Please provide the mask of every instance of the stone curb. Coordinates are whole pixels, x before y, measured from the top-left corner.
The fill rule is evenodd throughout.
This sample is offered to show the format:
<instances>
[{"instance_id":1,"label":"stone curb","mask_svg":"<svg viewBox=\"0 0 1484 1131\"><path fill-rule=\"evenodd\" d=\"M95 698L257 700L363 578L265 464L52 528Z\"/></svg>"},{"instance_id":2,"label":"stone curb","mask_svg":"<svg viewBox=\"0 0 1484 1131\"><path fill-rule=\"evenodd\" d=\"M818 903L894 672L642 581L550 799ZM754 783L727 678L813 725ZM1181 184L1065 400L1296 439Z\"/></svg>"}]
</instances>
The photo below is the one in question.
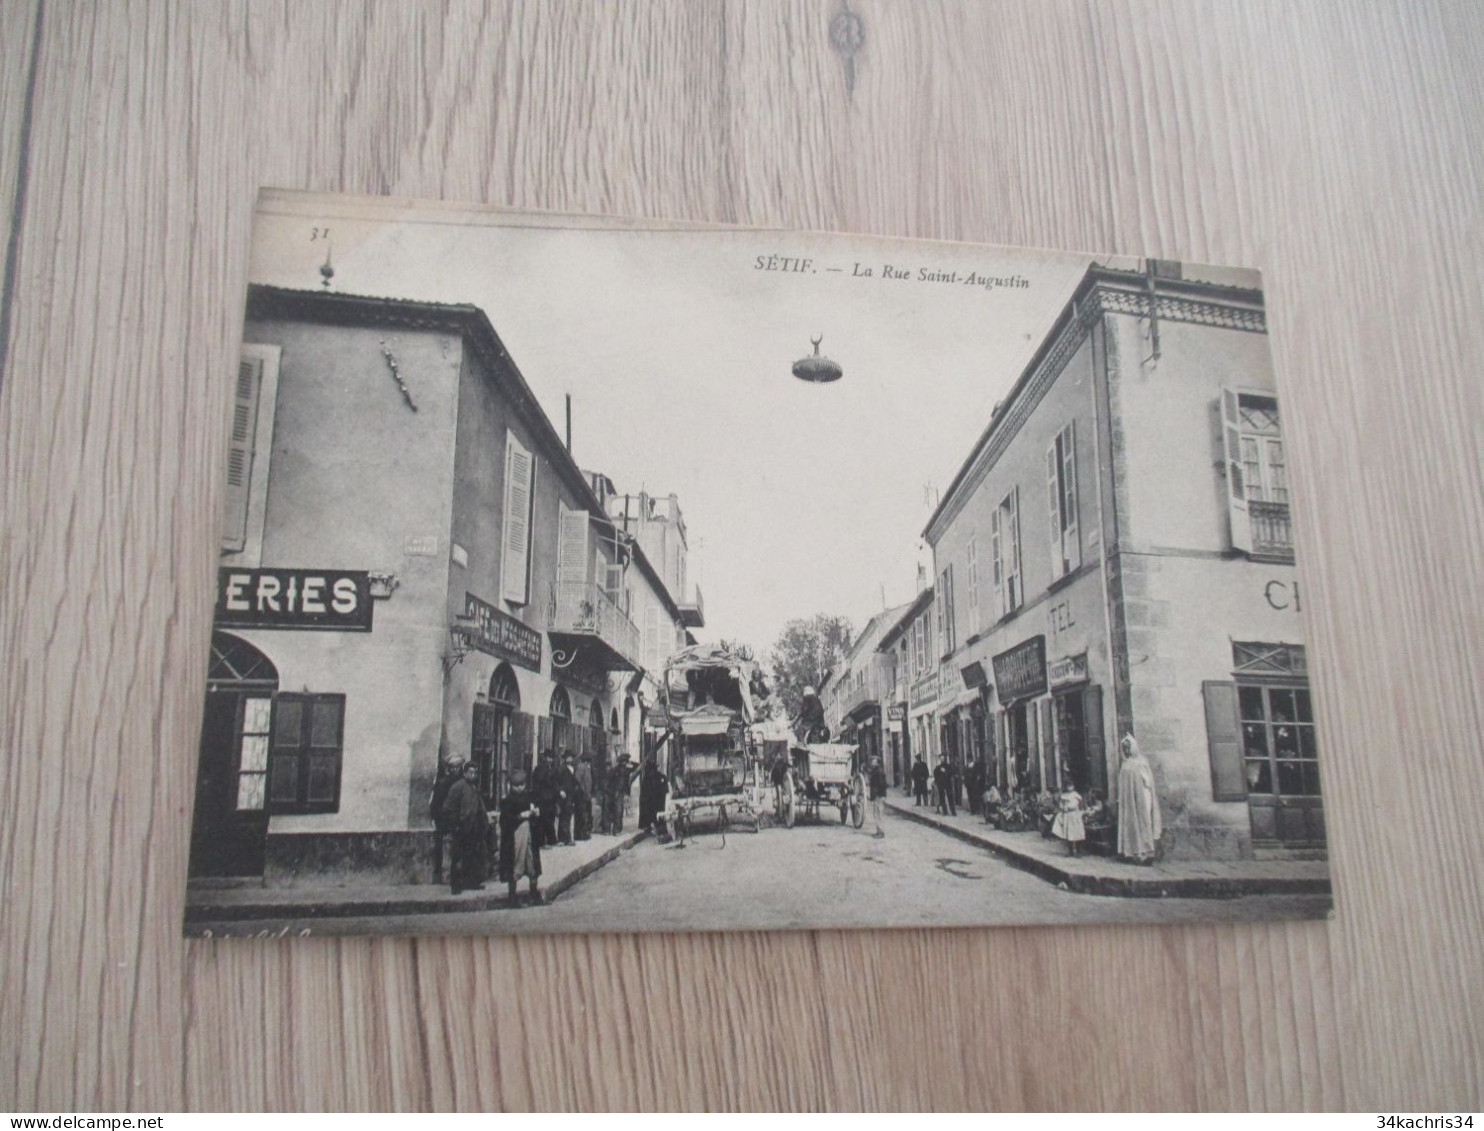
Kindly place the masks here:
<instances>
[{"instance_id":1,"label":"stone curb","mask_svg":"<svg viewBox=\"0 0 1484 1131\"><path fill-rule=\"evenodd\" d=\"M1188 898L1229 899L1253 895L1332 894L1330 880L1316 878L1240 877L1175 877L1092 875L1068 871L1049 861L1029 853L1021 852L968 829L936 819L936 815L920 812L914 807L888 800L887 807L896 814L929 826L965 842L987 850L1013 866L1075 893L1134 898ZM1137 866L1118 865L1132 869Z\"/></svg>"},{"instance_id":2,"label":"stone curb","mask_svg":"<svg viewBox=\"0 0 1484 1131\"><path fill-rule=\"evenodd\" d=\"M393 900L354 898L329 900L308 898L301 902L237 900L231 901L187 901L184 920L189 925L195 923L271 919L322 919L478 912L507 908L507 895L502 891L458 898L447 892L441 895ZM601 854L565 873L543 888L544 898L552 900L650 835L645 830L638 830L621 838Z\"/></svg>"}]
</instances>

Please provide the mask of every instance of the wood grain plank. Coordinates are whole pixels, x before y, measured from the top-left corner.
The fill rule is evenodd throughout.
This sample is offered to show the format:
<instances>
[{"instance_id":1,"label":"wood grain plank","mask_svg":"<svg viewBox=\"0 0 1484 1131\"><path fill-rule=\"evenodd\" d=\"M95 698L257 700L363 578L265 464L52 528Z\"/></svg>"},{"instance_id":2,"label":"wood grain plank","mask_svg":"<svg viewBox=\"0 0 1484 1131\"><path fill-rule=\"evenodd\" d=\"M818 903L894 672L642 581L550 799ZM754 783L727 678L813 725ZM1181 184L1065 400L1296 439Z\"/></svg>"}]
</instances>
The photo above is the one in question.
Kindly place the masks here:
<instances>
[{"instance_id":1,"label":"wood grain plank","mask_svg":"<svg viewBox=\"0 0 1484 1131\"><path fill-rule=\"evenodd\" d=\"M1484 22L1473 4L853 3L866 31L849 89L827 2L311 5L272 2L187 6L142 1L111 7L45 5L10 362L0 400L3 469L0 870L10 885L0 936L0 1106L15 1108L1041 1108L1479 1108L1484 1046L1484 914L1479 837L1484 618L1484 389L1477 383ZM1325 791L1339 908L1330 924L552 938L183 942L178 938L226 403L218 381L238 337L253 196L257 184L471 200L512 206L1104 250L1252 264L1266 269L1272 344L1294 418L1293 476L1315 700L1328 741ZM0 14L0 193L14 127L29 5Z\"/></svg>"}]
</instances>

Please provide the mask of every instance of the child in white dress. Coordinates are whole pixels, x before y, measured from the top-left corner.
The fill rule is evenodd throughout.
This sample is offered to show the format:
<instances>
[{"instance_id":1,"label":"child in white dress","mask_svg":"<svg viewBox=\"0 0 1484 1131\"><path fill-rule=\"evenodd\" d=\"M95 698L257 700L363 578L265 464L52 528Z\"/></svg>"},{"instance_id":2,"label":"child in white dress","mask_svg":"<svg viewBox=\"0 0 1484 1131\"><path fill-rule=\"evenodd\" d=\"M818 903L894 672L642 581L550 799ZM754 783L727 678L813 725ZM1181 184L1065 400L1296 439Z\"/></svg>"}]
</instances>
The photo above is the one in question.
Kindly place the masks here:
<instances>
[{"instance_id":1,"label":"child in white dress","mask_svg":"<svg viewBox=\"0 0 1484 1131\"><path fill-rule=\"evenodd\" d=\"M1052 832L1055 837L1068 841L1070 855L1075 856L1079 855L1079 846L1086 838L1083 814L1083 800L1069 780L1058 798L1058 810L1052 825Z\"/></svg>"}]
</instances>

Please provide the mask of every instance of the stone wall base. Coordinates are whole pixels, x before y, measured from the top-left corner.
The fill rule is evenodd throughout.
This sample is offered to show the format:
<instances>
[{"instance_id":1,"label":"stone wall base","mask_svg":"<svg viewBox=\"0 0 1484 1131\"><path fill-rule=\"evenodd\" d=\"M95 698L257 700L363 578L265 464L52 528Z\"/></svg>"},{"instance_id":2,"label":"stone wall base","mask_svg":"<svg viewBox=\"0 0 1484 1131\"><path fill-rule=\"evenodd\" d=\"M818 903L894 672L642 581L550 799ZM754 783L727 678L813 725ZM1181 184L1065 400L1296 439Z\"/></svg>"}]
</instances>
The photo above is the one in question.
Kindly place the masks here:
<instances>
[{"instance_id":1,"label":"stone wall base","mask_svg":"<svg viewBox=\"0 0 1484 1131\"><path fill-rule=\"evenodd\" d=\"M426 831L269 834L267 841L263 884L268 887L323 887L413 884L427 884L432 878L433 831Z\"/></svg>"}]
</instances>

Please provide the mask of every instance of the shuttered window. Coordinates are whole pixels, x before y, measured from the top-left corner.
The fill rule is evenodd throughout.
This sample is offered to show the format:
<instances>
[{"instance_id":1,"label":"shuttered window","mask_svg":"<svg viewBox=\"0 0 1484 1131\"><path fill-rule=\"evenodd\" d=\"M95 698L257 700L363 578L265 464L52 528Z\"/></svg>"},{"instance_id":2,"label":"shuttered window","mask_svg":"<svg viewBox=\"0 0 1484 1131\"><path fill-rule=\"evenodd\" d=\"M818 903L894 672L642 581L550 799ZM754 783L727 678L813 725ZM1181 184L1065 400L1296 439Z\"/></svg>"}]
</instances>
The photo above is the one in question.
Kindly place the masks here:
<instances>
[{"instance_id":1,"label":"shuttered window","mask_svg":"<svg viewBox=\"0 0 1484 1131\"><path fill-rule=\"evenodd\" d=\"M338 811L342 762L345 695L338 694L281 693L275 699L269 774L269 808L272 813L317 813Z\"/></svg>"},{"instance_id":2,"label":"shuttered window","mask_svg":"<svg viewBox=\"0 0 1484 1131\"><path fill-rule=\"evenodd\" d=\"M234 401L228 448L226 483L226 499L221 532L223 551L240 553L245 547L259 404L265 360L244 353L240 358L234 388Z\"/></svg>"},{"instance_id":3,"label":"shuttered window","mask_svg":"<svg viewBox=\"0 0 1484 1131\"><path fill-rule=\"evenodd\" d=\"M1202 687L1213 793L1215 801L1240 801L1246 799L1248 790L1237 698L1236 683L1229 681L1204 681Z\"/></svg>"},{"instance_id":4,"label":"shuttered window","mask_svg":"<svg viewBox=\"0 0 1484 1131\"><path fill-rule=\"evenodd\" d=\"M589 516L585 510L569 510L565 505L559 503L559 538L557 580L564 583L582 583L588 580L589 553L588 548Z\"/></svg>"},{"instance_id":5,"label":"shuttered window","mask_svg":"<svg viewBox=\"0 0 1484 1131\"><path fill-rule=\"evenodd\" d=\"M977 632L980 626L979 577L977 543L977 536L971 536L967 546L969 625L971 633Z\"/></svg>"},{"instance_id":6,"label":"shuttered window","mask_svg":"<svg viewBox=\"0 0 1484 1131\"><path fill-rule=\"evenodd\" d=\"M1052 579L1056 580L1077 569L1081 565L1076 470L1075 424L1069 423L1059 434L1047 450L1047 471Z\"/></svg>"},{"instance_id":7,"label":"shuttered window","mask_svg":"<svg viewBox=\"0 0 1484 1131\"><path fill-rule=\"evenodd\" d=\"M529 567L531 552L531 518L535 468L531 453L518 441L513 432L507 430L502 553L501 598L511 604L524 605L529 601Z\"/></svg>"}]
</instances>

